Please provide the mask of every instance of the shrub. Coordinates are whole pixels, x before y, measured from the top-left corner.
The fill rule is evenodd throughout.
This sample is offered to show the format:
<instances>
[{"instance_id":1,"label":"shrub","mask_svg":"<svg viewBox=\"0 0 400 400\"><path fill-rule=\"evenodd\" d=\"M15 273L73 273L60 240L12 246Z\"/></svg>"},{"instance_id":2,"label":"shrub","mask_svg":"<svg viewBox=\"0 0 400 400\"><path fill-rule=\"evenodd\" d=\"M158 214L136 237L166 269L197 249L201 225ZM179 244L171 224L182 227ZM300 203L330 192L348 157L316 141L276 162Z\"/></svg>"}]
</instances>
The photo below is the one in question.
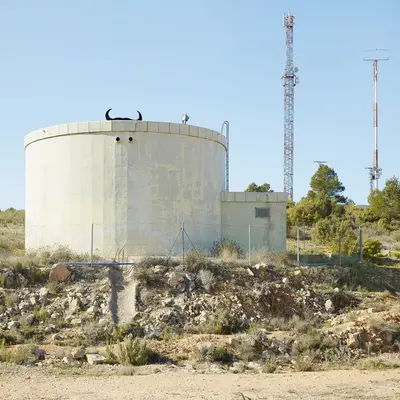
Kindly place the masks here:
<instances>
[{"instance_id":1,"label":"shrub","mask_svg":"<svg viewBox=\"0 0 400 400\"><path fill-rule=\"evenodd\" d=\"M110 337L111 333L107 327L100 325L96 322L86 324L83 328L83 344L87 345L87 346L100 344L107 343Z\"/></svg>"},{"instance_id":2,"label":"shrub","mask_svg":"<svg viewBox=\"0 0 400 400\"><path fill-rule=\"evenodd\" d=\"M0 349L0 362L6 362L18 364L22 364L26 362L33 362L37 360L38 346L34 345L22 345L16 348L4 348Z\"/></svg>"},{"instance_id":3,"label":"shrub","mask_svg":"<svg viewBox=\"0 0 400 400\"><path fill-rule=\"evenodd\" d=\"M400 251L394 251L390 253L391 256L395 258L400 259Z\"/></svg>"},{"instance_id":4,"label":"shrub","mask_svg":"<svg viewBox=\"0 0 400 400\"><path fill-rule=\"evenodd\" d=\"M277 365L271 362L270 362L263 364L262 368L262 372L265 373L274 373L276 371L277 367Z\"/></svg>"},{"instance_id":5,"label":"shrub","mask_svg":"<svg viewBox=\"0 0 400 400\"><path fill-rule=\"evenodd\" d=\"M358 237L354 231L350 220L342 221L334 217L319 220L314 227L312 237L315 242L322 245L328 246L332 253L339 253L339 236L340 238L340 250L342 254L352 255L357 251L358 243Z\"/></svg>"},{"instance_id":6,"label":"shrub","mask_svg":"<svg viewBox=\"0 0 400 400\"><path fill-rule=\"evenodd\" d=\"M35 309L33 313L34 320L33 322L34 324L38 324L41 322L46 322L49 317L48 311L46 309L42 308L43 309Z\"/></svg>"},{"instance_id":7,"label":"shrub","mask_svg":"<svg viewBox=\"0 0 400 400\"><path fill-rule=\"evenodd\" d=\"M144 328L142 328L139 324L132 322L134 323L130 323L118 326L119 327L115 328L112 334L111 339L113 343L121 342L127 338L128 336L132 338L141 338L145 335Z\"/></svg>"},{"instance_id":8,"label":"shrub","mask_svg":"<svg viewBox=\"0 0 400 400\"><path fill-rule=\"evenodd\" d=\"M90 261L91 257L89 253L75 253L69 246L63 245L57 245L53 246L45 246L34 250L30 249L26 251L26 256L28 257L36 263L40 265L51 265L59 262L70 261ZM92 259L96 261L102 259L95 253Z\"/></svg>"},{"instance_id":9,"label":"shrub","mask_svg":"<svg viewBox=\"0 0 400 400\"><path fill-rule=\"evenodd\" d=\"M171 258L169 257L145 257L138 262L137 266L141 268L150 268L158 265L167 266L175 266L179 265L179 262L171 260Z\"/></svg>"},{"instance_id":10,"label":"shrub","mask_svg":"<svg viewBox=\"0 0 400 400\"><path fill-rule=\"evenodd\" d=\"M4 301L5 305L9 308L15 305L19 300L19 298L17 294L13 292L5 292L4 295Z\"/></svg>"},{"instance_id":11,"label":"shrub","mask_svg":"<svg viewBox=\"0 0 400 400\"><path fill-rule=\"evenodd\" d=\"M144 267L136 267L133 272L132 277L134 280L142 284L147 287L148 287L152 286L153 280L153 271Z\"/></svg>"},{"instance_id":12,"label":"shrub","mask_svg":"<svg viewBox=\"0 0 400 400\"><path fill-rule=\"evenodd\" d=\"M242 258L243 256L243 250L240 245L240 244L233 240L228 238L224 238L220 241L214 241L213 244L212 248L211 253L214 257L218 257L229 256L237 258Z\"/></svg>"},{"instance_id":13,"label":"shrub","mask_svg":"<svg viewBox=\"0 0 400 400\"><path fill-rule=\"evenodd\" d=\"M309 356L310 355L307 355L303 356L299 356L294 359L295 362L294 367L297 372L311 372L316 370L316 365L313 357Z\"/></svg>"},{"instance_id":14,"label":"shrub","mask_svg":"<svg viewBox=\"0 0 400 400\"><path fill-rule=\"evenodd\" d=\"M212 269L212 265L211 261L207 259L207 255L205 251L200 249L191 249L186 253L185 258L185 263L188 267L189 271L193 272L197 272L203 269Z\"/></svg>"},{"instance_id":15,"label":"shrub","mask_svg":"<svg viewBox=\"0 0 400 400\"><path fill-rule=\"evenodd\" d=\"M364 370L382 370L390 368L391 366L382 362L381 360L377 359L370 358L368 359L364 359L359 361L357 365L359 369Z\"/></svg>"},{"instance_id":16,"label":"shrub","mask_svg":"<svg viewBox=\"0 0 400 400\"><path fill-rule=\"evenodd\" d=\"M201 342L197 344L196 351L197 359L202 362L215 362L228 363L232 361L232 355L226 348L214 346L211 342Z\"/></svg>"},{"instance_id":17,"label":"shrub","mask_svg":"<svg viewBox=\"0 0 400 400\"><path fill-rule=\"evenodd\" d=\"M16 334L9 331L6 331L0 330L0 339L4 345L13 345L17 344L18 340L18 338Z\"/></svg>"},{"instance_id":18,"label":"shrub","mask_svg":"<svg viewBox=\"0 0 400 400\"><path fill-rule=\"evenodd\" d=\"M294 356L309 355L319 355L329 349L337 347L337 343L329 337L318 331L314 328L309 328L306 334L302 334L297 337L292 350Z\"/></svg>"},{"instance_id":19,"label":"shrub","mask_svg":"<svg viewBox=\"0 0 400 400\"><path fill-rule=\"evenodd\" d=\"M229 310L220 309L211 316L207 322L200 325L198 330L203 333L229 335L240 331L246 329L243 322L235 315L231 314Z\"/></svg>"},{"instance_id":20,"label":"shrub","mask_svg":"<svg viewBox=\"0 0 400 400\"><path fill-rule=\"evenodd\" d=\"M395 230L397 231L393 231L391 234L392 239L397 242L400 242L400 230Z\"/></svg>"},{"instance_id":21,"label":"shrub","mask_svg":"<svg viewBox=\"0 0 400 400\"><path fill-rule=\"evenodd\" d=\"M149 353L144 342L139 339L131 339L119 344L119 351L118 358L120 363L124 365L129 365L138 366L145 365L148 361L149 357Z\"/></svg>"},{"instance_id":22,"label":"shrub","mask_svg":"<svg viewBox=\"0 0 400 400\"><path fill-rule=\"evenodd\" d=\"M379 240L375 239L368 239L364 242L363 247L363 255L366 260L371 259L375 257L379 256L380 253L382 249L382 244Z\"/></svg>"},{"instance_id":23,"label":"shrub","mask_svg":"<svg viewBox=\"0 0 400 400\"><path fill-rule=\"evenodd\" d=\"M59 282L53 281L48 281L46 285L47 289L48 289L50 294L57 294L61 292L63 288L63 284Z\"/></svg>"}]
</instances>

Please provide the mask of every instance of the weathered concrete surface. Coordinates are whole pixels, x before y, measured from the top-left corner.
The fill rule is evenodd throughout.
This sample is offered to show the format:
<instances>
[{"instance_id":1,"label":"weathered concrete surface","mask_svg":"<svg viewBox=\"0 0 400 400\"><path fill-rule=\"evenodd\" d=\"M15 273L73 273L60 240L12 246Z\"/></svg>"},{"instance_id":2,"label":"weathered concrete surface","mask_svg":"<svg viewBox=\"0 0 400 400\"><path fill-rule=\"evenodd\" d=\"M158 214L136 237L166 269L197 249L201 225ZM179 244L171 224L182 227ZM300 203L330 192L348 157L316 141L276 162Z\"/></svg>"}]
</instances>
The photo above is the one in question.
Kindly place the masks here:
<instances>
[{"instance_id":1,"label":"weathered concrete surface","mask_svg":"<svg viewBox=\"0 0 400 400\"><path fill-rule=\"evenodd\" d=\"M30 133L25 139L26 161L26 248L33 248L60 243L80 252L90 252L91 238L91 225L94 224L94 249L106 257L114 257L117 249L124 246L125 255L165 254L169 252L181 227L181 221L185 221L186 229L194 244L208 249L214 240L219 240L221 232L221 214L220 193L224 187L225 137L215 131L188 125L140 121L96 121L54 126ZM175 253L181 249L178 240Z\"/></svg>"},{"instance_id":2,"label":"weathered concrete surface","mask_svg":"<svg viewBox=\"0 0 400 400\"><path fill-rule=\"evenodd\" d=\"M221 193L222 211L222 236L237 241L246 252L249 250L249 224L250 226L250 250L262 248L275 252L286 252L286 211L287 193L264 193L231 192L232 193ZM269 209L269 217L265 218L256 218L255 213L255 207L265 208Z\"/></svg>"}]
</instances>

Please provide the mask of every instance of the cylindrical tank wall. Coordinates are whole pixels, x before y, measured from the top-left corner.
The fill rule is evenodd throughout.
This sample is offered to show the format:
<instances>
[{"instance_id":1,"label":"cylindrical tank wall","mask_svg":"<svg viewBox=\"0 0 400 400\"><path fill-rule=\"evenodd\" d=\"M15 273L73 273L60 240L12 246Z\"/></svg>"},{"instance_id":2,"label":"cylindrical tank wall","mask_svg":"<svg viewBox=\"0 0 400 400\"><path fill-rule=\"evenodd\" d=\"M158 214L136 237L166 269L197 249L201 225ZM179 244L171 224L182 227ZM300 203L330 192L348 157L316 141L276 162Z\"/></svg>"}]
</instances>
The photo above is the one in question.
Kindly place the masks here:
<instances>
[{"instance_id":1,"label":"cylindrical tank wall","mask_svg":"<svg viewBox=\"0 0 400 400\"><path fill-rule=\"evenodd\" d=\"M220 192L224 190L225 138L216 132L186 125L128 121L103 121L94 123L61 125L32 133L25 139L26 153L26 248L36 248L49 245L64 244L79 252L89 252L91 244L91 228L93 223L93 248L104 257L114 257L117 249L124 247L124 255L164 255L169 252L178 236L183 220L187 232L194 245L207 249L211 247L214 240L220 239L221 229L221 211ZM97 130L90 125L96 124Z\"/></svg>"}]
</instances>

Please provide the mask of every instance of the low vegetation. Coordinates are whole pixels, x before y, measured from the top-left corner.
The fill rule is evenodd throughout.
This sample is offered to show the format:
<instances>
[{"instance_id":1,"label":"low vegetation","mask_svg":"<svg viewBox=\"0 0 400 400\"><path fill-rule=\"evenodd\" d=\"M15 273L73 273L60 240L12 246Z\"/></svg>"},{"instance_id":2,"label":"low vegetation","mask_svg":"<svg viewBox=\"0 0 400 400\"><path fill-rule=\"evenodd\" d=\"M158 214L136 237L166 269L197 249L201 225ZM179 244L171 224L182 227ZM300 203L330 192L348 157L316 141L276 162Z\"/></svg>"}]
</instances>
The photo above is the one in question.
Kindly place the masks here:
<instances>
[{"instance_id":1,"label":"low vegetation","mask_svg":"<svg viewBox=\"0 0 400 400\"><path fill-rule=\"evenodd\" d=\"M328 368L382 369L396 367L379 359L379 354L399 351L400 335L400 310L397 306L400 288L400 183L395 177L388 180L384 188L371 194L368 207L359 207L343 195L345 188L332 168L322 164L311 179L309 192L297 203L289 202L287 206L287 220L288 252L275 254L265 248L250 252L250 267L241 246L229 237L214 242L211 255L195 247L185 254L184 262L166 257L146 257L135 266L130 275L137 283L136 308L132 322L113 326L108 313L110 288L107 272L92 280L82 277L74 282L60 283L49 281L49 267L54 263L71 260L89 261L89 254L76 254L64 245L24 252L24 211L11 209L0 212L0 361L21 364L38 362L42 356L39 347L43 344L57 344L61 348L68 346L84 350L82 357L75 358L67 352L58 358L62 366L67 363L81 365L85 362L89 350L104 355L106 364L122 364L129 375L134 368L153 363L170 362L179 365L188 363L206 365L214 363L214 367L238 373L254 370L271 374L282 370L313 371ZM252 183L246 191L264 192L271 191L269 185ZM300 236L300 262L309 265L304 267L297 265L297 230Z\"/></svg>"}]
</instances>

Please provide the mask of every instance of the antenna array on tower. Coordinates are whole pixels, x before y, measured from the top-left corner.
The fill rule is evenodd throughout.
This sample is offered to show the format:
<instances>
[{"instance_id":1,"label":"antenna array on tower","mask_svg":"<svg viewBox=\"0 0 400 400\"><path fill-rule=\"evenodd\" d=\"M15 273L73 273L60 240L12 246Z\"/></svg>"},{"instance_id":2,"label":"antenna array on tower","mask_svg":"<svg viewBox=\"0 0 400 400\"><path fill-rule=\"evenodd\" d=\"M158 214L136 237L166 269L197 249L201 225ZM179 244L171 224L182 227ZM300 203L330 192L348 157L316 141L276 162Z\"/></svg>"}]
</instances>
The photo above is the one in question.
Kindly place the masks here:
<instances>
[{"instance_id":1,"label":"antenna array on tower","mask_svg":"<svg viewBox=\"0 0 400 400\"><path fill-rule=\"evenodd\" d=\"M369 51L374 51L376 55L365 59L364 57L364 61L373 61L373 94L374 98L373 103L373 166L366 168L369 170L370 182L370 192L379 189L379 179L381 175L382 170L379 166L378 151L378 113L377 90L378 61L384 61L390 58L386 56L380 57L379 58L378 53L382 51L387 53L387 49L377 49L373 50L366 50Z\"/></svg>"}]
</instances>

